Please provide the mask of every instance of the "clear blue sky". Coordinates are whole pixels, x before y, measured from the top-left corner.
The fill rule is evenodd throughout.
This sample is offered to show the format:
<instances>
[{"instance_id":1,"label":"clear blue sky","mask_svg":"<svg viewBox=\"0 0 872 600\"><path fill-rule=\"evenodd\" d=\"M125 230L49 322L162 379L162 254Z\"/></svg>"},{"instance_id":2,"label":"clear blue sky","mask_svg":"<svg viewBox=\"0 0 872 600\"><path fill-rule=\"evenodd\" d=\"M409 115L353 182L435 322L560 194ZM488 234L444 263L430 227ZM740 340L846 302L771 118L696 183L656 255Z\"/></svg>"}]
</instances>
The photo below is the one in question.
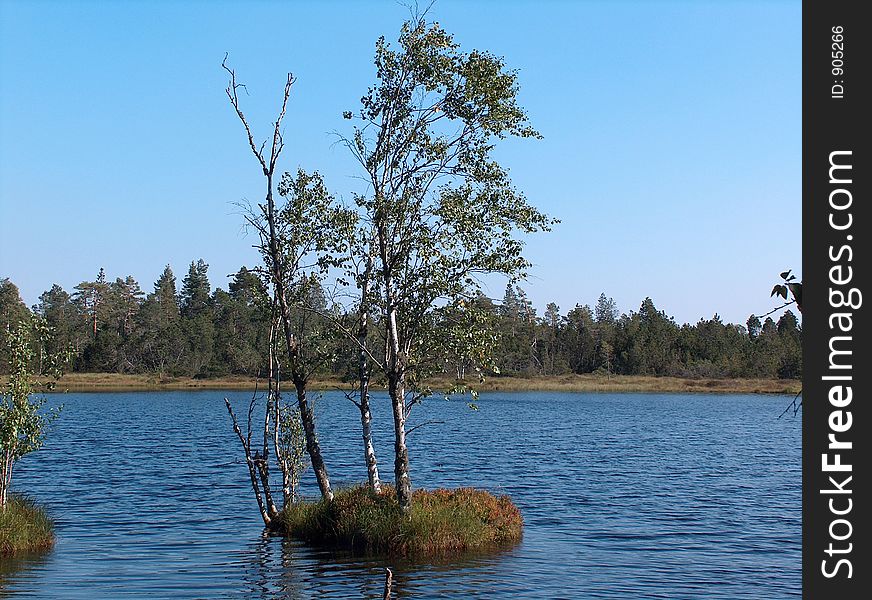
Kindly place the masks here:
<instances>
[{"instance_id":1,"label":"clear blue sky","mask_svg":"<svg viewBox=\"0 0 872 600\"><path fill-rule=\"evenodd\" d=\"M439 0L430 14L466 48L489 49L520 70L521 100L545 140L508 142L498 152L517 184L538 207L563 220L553 233L530 239L527 254L535 264L525 288L539 309L554 300L564 312L577 303L594 303L602 290L614 298L622 311L637 310L645 295L681 323L717 314L734 323L777 305L767 297L779 271L801 263L801 2L701 2L463 2ZM209 263L212 284L226 288L226 275L257 261L234 202L262 199L261 176L223 91L227 80L219 65L225 52L252 95L243 98L251 124L266 137L287 70L297 77L286 122L283 169L319 169L334 192L346 198L361 187L354 164L329 133L349 127L341 111L355 108L373 77L372 54L378 35L394 39L408 11L392 0L364 2L0 2L0 277L11 277L29 305L54 282L69 290L104 266L109 277L133 275L147 292L168 262L181 280L190 261L202 257ZM490 295L502 297L502 285L495 283Z\"/></svg>"}]
</instances>

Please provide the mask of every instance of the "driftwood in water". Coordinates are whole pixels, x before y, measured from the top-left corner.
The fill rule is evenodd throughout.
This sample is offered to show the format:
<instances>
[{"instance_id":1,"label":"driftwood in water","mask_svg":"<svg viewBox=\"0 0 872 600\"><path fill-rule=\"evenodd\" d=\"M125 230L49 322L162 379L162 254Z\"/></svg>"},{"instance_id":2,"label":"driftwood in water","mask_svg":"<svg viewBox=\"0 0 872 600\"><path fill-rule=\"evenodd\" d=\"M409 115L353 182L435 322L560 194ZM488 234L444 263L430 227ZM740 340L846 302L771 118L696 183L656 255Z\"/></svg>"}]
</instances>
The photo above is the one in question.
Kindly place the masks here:
<instances>
[{"instance_id":1,"label":"driftwood in water","mask_svg":"<svg viewBox=\"0 0 872 600\"><path fill-rule=\"evenodd\" d=\"M385 582L384 587L383 600L390 600L392 593L392 572L390 568L386 568Z\"/></svg>"}]
</instances>

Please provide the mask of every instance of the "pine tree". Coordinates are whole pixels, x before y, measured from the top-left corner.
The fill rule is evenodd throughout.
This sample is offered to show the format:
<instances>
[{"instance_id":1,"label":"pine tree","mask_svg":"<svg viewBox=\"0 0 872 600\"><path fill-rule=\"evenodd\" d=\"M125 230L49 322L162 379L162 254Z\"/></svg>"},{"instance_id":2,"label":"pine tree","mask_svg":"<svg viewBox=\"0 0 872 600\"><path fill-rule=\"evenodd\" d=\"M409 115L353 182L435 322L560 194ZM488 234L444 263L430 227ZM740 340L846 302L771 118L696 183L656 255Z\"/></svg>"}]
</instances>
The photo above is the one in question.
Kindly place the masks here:
<instances>
[{"instance_id":1,"label":"pine tree","mask_svg":"<svg viewBox=\"0 0 872 600\"><path fill-rule=\"evenodd\" d=\"M105 321L105 304L109 291L109 286L106 281L104 268L100 268L96 282L84 281L75 287L77 291L73 297L80 313L86 318L93 337L96 337L99 329Z\"/></svg>"},{"instance_id":2,"label":"pine tree","mask_svg":"<svg viewBox=\"0 0 872 600\"><path fill-rule=\"evenodd\" d=\"M618 315L618 310L615 301L611 298L607 297L605 293L601 293L594 309L594 313L597 323L613 324L616 322Z\"/></svg>"},{"instance_id":3,"label":"pine tree","mask_svg":"<svg viewBox=\"0 0 872 600\"><path fill-rule=\"evenodd\" d=\"M179 300L176 289L176 279L170 265L168 264L159 278L154 285L154 291L152 296L159 308L161 323L164 327L177 322L179 315Z\"/></svg>"},{"instance_id":4,"label":"pine tree","mask_svg":"<svg viewBox=\"0 0 872 600\"><path fill-rule=\"evenodd\" d=\"M79 319L70 295L59 284L54 284L51 288L40 295L38 304L34 306L34 313L42 317L53 334L47 341L47 348L51 351L57 353L70 348L78 354L82 340L80 335Z\"/></svg>"},{"instance_id":5,"label":"pine tree","mask_svg":"<svg viewBox=\"0 0 872 600\"><path fill-rule=\"evenodd\" d=\"M203 259L199 260L190 264L188 273L182 282L181 299L181 316L188 318L193 318L202 315L208 310L210 303L211 287L207 276L208 266Z\"/></svg>"}]
</instances>

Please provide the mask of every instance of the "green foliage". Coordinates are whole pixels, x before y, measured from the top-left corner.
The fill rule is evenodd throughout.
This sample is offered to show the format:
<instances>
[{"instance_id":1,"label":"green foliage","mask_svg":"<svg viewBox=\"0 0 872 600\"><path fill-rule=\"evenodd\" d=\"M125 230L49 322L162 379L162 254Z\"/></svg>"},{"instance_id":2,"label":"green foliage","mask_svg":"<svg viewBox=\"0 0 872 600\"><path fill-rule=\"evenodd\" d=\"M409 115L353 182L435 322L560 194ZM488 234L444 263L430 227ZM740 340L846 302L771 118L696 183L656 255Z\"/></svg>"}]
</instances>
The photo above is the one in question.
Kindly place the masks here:
<instances>
[{"instance_id":1,"label":"green foliage","mask_svg":"<svg viewBox=\"0 0 872 600\"><path fill-rule=\"evenodd\" d=\"M11 495L5 510L0 510L0 557L21 553L33 552L50 548L54 544L53 521L42 508L30 499L15 495Z\"/></svg>"},{"instance_id":2,"label":"green foliage","mask_svg":"<svg viewBox=\"0 0 872 600\"><path fill-rule=\"evenodd\" d=\"M87 326L92 336L96 337L101 326L105 322L107 310L106 303L110 288L106 281L104 269L100 268L96 281L84 281L75 287L76 292L73 296L73 301L77 306L81 314L86 318Z\"/></svg>"},{"instance_id":3,"label":"green foliage","mask_svg":"<svg viewBox=\"0 0 872 600\"><path fill-rule=\"evenodd\" d=\"M377 82L363 98L353 135L344 141L368 174L373 194L357 199L367 222L372 224L382 286L380 303L385 314L395 311L399 346L410 378L423 376L414 372L430 362L439 347L456 356L460 348L448 346L432 336L439 306L458 306L461 301L471 302L479 293L477 277L485 273L503 273L514 279L522 276L530 263L521 255L523 244L516 234L547 230L556 222L538 211L514 188L505 169L492 157L494 140L508 136L539 137L517 102L517 73L506 69L503 59L482 51L462 52L457 42L437 24L418 19L404 23L396 49L381 38L376 45ZM482 335L474 332L457 337L478 344ZM481 319L468 325L480 330ZM481 354L472 347L464 354Z\"/></svg>"},{"instance_id":4,"label":"green foliage","mask_svg":"<svg viewBox=\"0 0 872 600\"><path fill-rule=\"evenodd\" d=\"M615 301L611 298L607 297L605 293L601 293L598 299L594 312L597 323L602 324L614 324L618 318L619 314Z\"/></svg>"},{"instance_id":5,"label":"green foliage","mask_svg":"<svg viewBox=\"0 0 872 600\"><path fill-rule=\"evenodd\" d=\"M782 283L776 284L773 288L770 297L779 296L784 300L788 300L788 293L791 298L788 304L795 303L799 311L802 312L802 282L796 281L796 276L791 274L791 270L780 273Z\"/></svg>"},{"instance_id":6,"label":"green foliage","mask_svg":"<svg viewBox=\"0 0 872 600\"><path fill-rule=\"evenodd\" d=\"M461 379L467 367L489 362L496 338L486 313L470 306L481 294L480 277L485 274L505 274L512 282L523 277L530 264L523 256L522 234L549 230L555 222L526 201L493 154L495 143L504 137L540 137L517 102L517 73L506 68L503 59L482 51L465 52L438 24L416 17L404 23L396 47L379 38L375 51L376 81L362 98L360 112L343 115L357 121L343 142L363 167L369 194L355 198L363 241L348 248L367 257L364 262L351 257L342 264L366 264L365 276L356 280L360 292L372 280L377 293L360 299L361 315L370 307L382 337L383 359L368 355L389 391L396 433L394 466L398 500L405 511L411 506L411 481L404 425L412 406L431 393L423 381L448 363L454 364Z\"/></svg>"},{"instance_id":7,"label":"green foliage","mask_svg":"<svg viewBox=\"0 0 872 600\"><path fill-rule=\"evenodd\" d=\"M140 370L155 373L161 376L178 373L184 357L183 335L178 296L176 290L176 277L168 264L154 285L154 291L148 295L137 311L134 320L134 330L129 361L134 370Z\"/></svg>"},{"instance_id":8,"label":"green foliage","mask_svg":"<svg viewBox=\"0 0 872 600\"><path fill-rule=\"evenodd\" d=\"M422 364L409 363L410 372L422 380L444 372L453 373L458 381L462 381L472 372L477 380L486 372L499 372L495 353L498 341L493 311L489 309L486 298L481 297L471 302L459 298L452 304L435 308L429 313L426 329L420 337L426 340L420 349L416 348L409 354Z\"/></svg>"},{"instance_id":9,"label":"green foliage","mask_svg":"<svg viewBox=\"0 0 872 600\"><path fill-rule=\"evenodd\" d=\"M495 496L485 491L468 488L414 491L411 512L403 513L397 503L394 489L386 489L378 495L365 486L339 491L332 502L302 502L287 506L281 516L282 524L287 534L311 543L363 552L381 553L396 556L439 557L509 546L518 542L522 534L523 522L520 512L507 496Z\"/></svg>"},{"instance_id":10,"label":"green foliage","mask_svg":"<svg viewBox=\"0 0 872 600\"><path fill-rule=\"evenodd\" d=\"M425 314L419 333L427 336L412 374L421 383L430 376L462 377L470 390L480 375L512 375L513 376L584 374L593 372L633 375L664 374L679 377L799 378L802 372L800 322L789 309L776 320L751 315L745 326L723 322L718 316L681 327L651 303L644 310L618 316L614 302L603 293L597 305L612 305L597 318L596 306L577 305L563 315L556 306L539 316L521 287L509 285L499 304L479 294L470 300L461 298L452 304L438 305ZM142 302L134 292L139 287L131 277L115 280L106 302L113 306L95 338L88 328L88 315L82 314L59 285L42 295L32 314L17 297L17 288L6 279L6 291L13 289L17 307L7 313L21 316L30 323L43 319L48 331L38 341L30 339L38 371L41 356L71 351L73 371L163 373L165 375L264 375L271 307L265 284L257 273L244 268L234 275L227 291L219 289L211 295L211 309L196 319L185 319L174 311L175 300L164 302L171 309L163 313L157 291ZM354 379L357 347L331 329L332 318L351 328L356 318L356 305L347 311L331 304L317 277L293 290L310 308L318 307L329 319L307 310L293 309L295 327L306 326L321 340L310 362L312 374ZM371 348L383 348L383 318L376 294L368 296L374 317L368 332L368 346ZM0 336L0 370L8 372L8 336ZM118 280L134 291L125 304L116 292ZM0 320L0 330L12 330L16 324Z\"/></svg>"},{"instance_id":11,"label":"green foliage","mask_svg":"<svg viewBox=\"0 0 872 600\"><path fill-rule=\"evenodd\" d=\"M529 309L522 309L520 289L509 289L504 298L503 305L496 311L501 338L496 351L503 372L510 375L557 375L565 373L613 373L627 375L667 375L683 377L799 377L801 373L801 327L792 313L782 319L780 326L770 319L764 324L749 318L749 329L723 322L717 314L711 319L703 319L694 325L678 325L649 299L643 301L639 311L615 317L616 309L600 310L600 319L593 318L596 310L578 305L562 318L553 310L546 311L545 318L529 317ZM598 304L602 307L614 304L603 293Z\"/></svg>"},{"instance_id":12,"label":"green foliage","mask_svg":"<svg viewBox=\"0 0 872 600\"><path fill-rule=\"evenodd\" d=\"M306 441L301 416L298 407L279 401L278 430L278 446L279 460L286 464L289 477L291 501L295 503L298 499L297 495L301 476L309 466L308 455L306 449Z\"/></svg>"},{"instance_id":13,"label":"green foliage","mask_svg":"<svg viewBox=\"0 0 872 600\"><path fill-rule=\"evenodd\" d=\"M61 286L54 284L49 290L40 295L39 302L34 308L34 313L42 317L55 333L48 342L50 350L56 351L70 346L76 347L82 344L79 329L76 325L79 320L76 306L72 303L71 296Z\"/></svg>"},{"instance_id":14,"label":"green foliage","mask_svg":"<svg viewBox=\"0 0 872 600\"><path fill-rule=\"evenodd\" d=\"M213 356L209 371L216 374L237 373L255 375L261 372L267 361L266 350L268 346L271 305L266 284L257 274L242 266L228 286L229 293L219 289L215 291L212 301L214 307L213 324L215 334Z\"/></svg>"},{"instance_id":15,"label":"green foliage","mask_svg":"<svg viewBox=\"0 0 872 600\"><path fill-rule=\"evenodd\" d=\"M21 299L18 287L7 278L1 278L0 283L0 372L8 373L10 368L10 348L8 344L13 329L21 322L30 322L31 314L26 305Z\"/></svg>"},{"instance_id":16,"label":"green foliage","mask_svg":"<svg viewBox=\"0 0 872 600\"><path fill-rule=\"evenodd\" d=\"M195 262L191 262L188 273L183 280L180 298L180 311L182 316L186 318L195 318L205 314L210 308L211 287L207 276L208 265L202 258Z\"/></svg>"},{"instance_id":17,"label":"green foliage","mask_svg":"<svg viewBox=\"0 0 872 600\"><path fill-rule=\"evenodd\" d=\"M762 324L758 316L752 314L748 319L746 323L748 335L751 340L756 339L759 335L762 329Z\"/></svg>"},{"instance_id":18,"label":"green foliage","mask_svg":"<svg viewBox=\"0 0 872 600\"><path fill-rule=\"evenodd\" d=\"M247 216L249 224L257 231L260 238L259 250L267 272L273 272L273 239L279 262L285 301L289 312L282 320L283 335L290 332L291 349L286 343L280 350L281 361L295 383L305 381L315 372L327 368L335 362L342 333L334 325L341 317L337 307L328 300L323 283L330 270L341 267L349 229L354 229L354 214L338 205L328 191L319 172L309 173L301 169L295 174L283 173L277 189L283 201L276 209L273 237L269 219L268 205L261 205ZM276 304L273 308L280 315L281 304Z\"/></svg>"}]
</instances>

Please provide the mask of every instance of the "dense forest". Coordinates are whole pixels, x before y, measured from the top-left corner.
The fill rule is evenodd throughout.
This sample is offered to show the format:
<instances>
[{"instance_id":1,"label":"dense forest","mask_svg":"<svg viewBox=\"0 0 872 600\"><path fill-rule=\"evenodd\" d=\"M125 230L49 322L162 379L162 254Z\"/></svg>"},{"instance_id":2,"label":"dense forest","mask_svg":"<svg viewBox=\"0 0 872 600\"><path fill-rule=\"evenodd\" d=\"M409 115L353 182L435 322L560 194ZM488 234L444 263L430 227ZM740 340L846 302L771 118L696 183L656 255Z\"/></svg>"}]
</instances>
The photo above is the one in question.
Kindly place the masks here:
<instances>
[{"instance_id":1,"label":"dense forest","mask_svg":"<svg viewBox=\"0 0 872 600\"><path fill-rule=\"evenodd\" d=\"M243 267L232 277L227 289L212 290L204 260L192 262L179 288L173 271L168 265L147 295L132 276L109 281L101 268L96 280L79 283L70 293L57 284L39 296L39 302L29 309L21 299L17 286L8 279L0 279L0 326L4 332L22 319L49 332L36 354L69 350L69 370L83 372L150 373L162 376L206 377L262 374L267 358L271 311L267 285L258 273ZM521 287L509 285L500 300L480 296L475 302L493 335L494 370L503 375L525 376L593 373L695 377L731 377L800 378L802 369L801 326L793 312L786 311L776 320L751 316L744 325L726 323L716 314L693 325L680 325L646 297L638 310L620 315L614 301L602 293L595 306L577 305L564 314L553 302L539 315ZM345 376L355 359L340 352L322 367L322 375ZM447 376L465 376L463 360L443 367ZM320 293L319 302L334 313L344 311L340 306L328 307L327 294ZM6 371L5 342L0 347L0 371Z\"/></svg>"}]
</instances>

